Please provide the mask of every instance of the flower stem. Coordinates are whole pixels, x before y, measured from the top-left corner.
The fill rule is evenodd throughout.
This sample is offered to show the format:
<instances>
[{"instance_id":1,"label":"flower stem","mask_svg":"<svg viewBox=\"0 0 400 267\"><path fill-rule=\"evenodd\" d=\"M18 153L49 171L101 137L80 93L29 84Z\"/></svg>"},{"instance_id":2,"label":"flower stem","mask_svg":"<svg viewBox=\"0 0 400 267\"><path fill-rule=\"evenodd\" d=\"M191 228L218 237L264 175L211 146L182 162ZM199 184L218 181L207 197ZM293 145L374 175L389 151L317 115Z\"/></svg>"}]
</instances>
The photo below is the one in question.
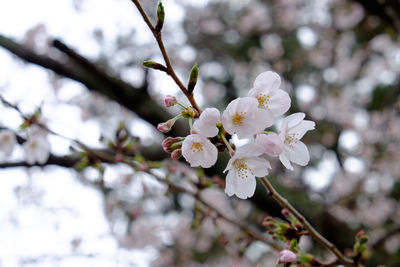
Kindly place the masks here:
<instances>
[{"instance_id":1,"label":"flower stem","mask_svg":"<svg viewBox=\"0 0 400 267\"><path fill-rule=\"evenodd\" d=\"M191 118L189 118L189 121L190 131L194 130L193 129L193 119Z\"/></svg>"},{"instance_id":2,"label":"flower stem","mask_svg":"<svg viewBox=\"0 0 400 267\"><path fill-rule=\"evenodd\" d=\"M175 83L185 95L191 104L194 109L196 109L199 114L201 114L201 109L196 102L192 93L188 91L188 90L183 84L175 72L168 55L166 50L162 39L162 35L161 31L157 31L155 27L152 24L146 13L140 4L139 0L131 0L138 10L146 24L153 34L156 40L162 55L166 64L167 69L166 73L173 79Z\"/></svg>"},{"instance_id":3,"label":"flower stem","mask_svg":"<svg viewBox=\"0 0 400 267\"><path fill-rule=\"evenodd\" d=\"M224 134L219 134L220 139L221 138L228 149L229 153L230 151L231 156L233 156L235 152L227 140Z\"/></svg>"},{"instance_id":4,"label":"flower stem","mask_svg":"<svg viewBox=\"0 0 400 267\"><path fill-rule=\"evenodd\" d=\"M335 254L337 258L340 263L346 266L357 266L354 261L342 254L336 246L326 239L306 220L304 216L293 207L288 201L288 200L281 196L274 188L267 178L263 176L260 180L267 190L270 196L276 200L282 207L286 209L296 217L303 225L308 231L311 237L312 237L319 243L325 247L334 254Z\"/></svg>"},{"instance_id":5,"label":"flower stem","mask_svg":"<svg viewBox=\"0 0 400 267\"><path fill-rule=\"evenodd\" d=\"M187 109L187 107L186 107L180 103L178 103L180 102L176 103L184 109Z\"/></svg>"}]
</instances>

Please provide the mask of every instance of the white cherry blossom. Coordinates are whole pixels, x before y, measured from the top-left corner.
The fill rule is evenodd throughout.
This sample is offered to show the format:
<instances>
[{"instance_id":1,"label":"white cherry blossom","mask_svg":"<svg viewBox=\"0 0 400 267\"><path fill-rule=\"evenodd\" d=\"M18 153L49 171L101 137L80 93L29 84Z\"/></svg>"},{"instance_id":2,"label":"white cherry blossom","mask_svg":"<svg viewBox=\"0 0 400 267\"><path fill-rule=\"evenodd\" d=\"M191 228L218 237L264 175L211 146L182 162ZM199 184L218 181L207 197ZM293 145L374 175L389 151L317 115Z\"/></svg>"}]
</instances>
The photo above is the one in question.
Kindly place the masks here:
<instances>
[{"instance_id":1,"label":"white cherry blossom","mask_svg":"<svg viewBox=\"0 0 400 267\"><path fill-rule=\"evenodd\" d=\"M201 114L199 118L199 119L194 122L193 126L196 132L206 137L213 137L217 135L219 130L218 129L216 125L221 119L219 110L215 108L206 108Z\"/></svg>"},{"instance_id":2,"label":"white cherry blossom","mask_svg":"<svg viewBox=\"0 0 400 267\"><path fill-rule=\"evenodd\" d=\"M295 113L285 118L282 122L279 135L284 144L283 152L279 156L280 160L284 166L288 169L293 170L293 167L290 162L292 162L301 166L304 166L308 164L310 158L308 150L305 144L302 142L300 140L306 132L310 130L315 129L315 122L307 120L304 120L306 114L302 113Z\"/></svg>"},{"instance_id":3,"label":"white cherry blossom","mask_svg":"<svg viewBox=\"0 0 400 267\"><path fill-rule=\"evenodd\" d=\"M249 91L248 96L257 98L260 108L270 111L271 116L276 117L281 115L285 113L289 108L291 104L291 100L287 92L279 88L281 81L280 76L276 73L271 71L267 71L262 73L257 76L254 83L254 87Z\"/></svg>"},{"instance_id":4,"label":"white cherry blossom","mask_svg":"<svg viewBox=\"0 0 400 267\"><path fill-rule=\"evenodd\" d=\"M25 158L28 164L33 164L36 162L40 164L44 164L48 159L50 154L50 144L46 138L47 137L39 136L41 135L36 135L29 138L24 144L23 142L23 146L25 153Z\"/></svg>"},{"instance_id":5,"label":"white cherry blossom","mask_svg":"<svg viewBox=\"0 0 400 267\"><path fill-rule=\"evenodd\" d=\"M191 134L186 137L182 144L182 154L188 163L190 163L191 167L196 167L200 166L204 168L208 168L212 166L216 163L218 155L218 151L216 147L205 137L199 134Z\"/></svg>"},{"instance_id":6,"label":"white cherry blossom","mask_svg":"<svg viewBox=\"0 0 400 267\"><path fill-rule=\"evenodd\" d=\"M249 138L258 133L262 132L266 128L272 125L273 121L271 115L266 110L258 108L258 101L253 97L240 97L230 102L227 107L223 113L222 118L222 123L224 128L230 135L237 134L238 138Z\"/></svg>"},{"instance_id":7,"label":"white cherry blossom","mask_svg":"<svg viewBox=\"0 0 400 267\"><path fill-rule=\"evenodd\" d=\"M241 199L245 199L250 197L254 194L256 186L256 181L255 177L262 177L268 175L268 168L271 168L270 163L266 159L259 157L262 153L254 144L247 144L237 149L234 156L230 159L226 168L224 172L228 171L226 182L225 193L229 196L235 195Z\"/></svg>"},{"instance_id":8,"label":"white cherry blossom","mask_svg":"<svg viewBox=\"0 0 400 267\"><path fill-rule=\"evenodd\" d=\"M2 151L3 152L5 156L10 156L12 152L17 141L14 132L13 132L9 130L0 130L0 151Z\"/></svg>"}]
</instances>

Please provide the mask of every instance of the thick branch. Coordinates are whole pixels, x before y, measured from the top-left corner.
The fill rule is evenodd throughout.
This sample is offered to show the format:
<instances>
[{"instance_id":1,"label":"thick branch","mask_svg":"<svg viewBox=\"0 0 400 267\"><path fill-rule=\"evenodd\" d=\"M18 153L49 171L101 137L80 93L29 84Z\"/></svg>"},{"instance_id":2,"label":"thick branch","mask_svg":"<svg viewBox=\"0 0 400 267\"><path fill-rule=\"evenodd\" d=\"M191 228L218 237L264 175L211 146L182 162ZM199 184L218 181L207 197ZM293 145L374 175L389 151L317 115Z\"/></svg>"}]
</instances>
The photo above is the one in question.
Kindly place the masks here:
<instances>
[{"instance_id":1,"label":"thick branch","mask_svg":"<svg viewBox=\"0 0 400 267\"><path fill-rule=\"evenodd\" d=\"M83 84L90 90L96 91L116 101L130 110L134 112L140 117L155 126L159 123L170 119L170 115L163 109L143 90L139 90L126 83L119 79L108 74L83 57L60 41L55 41L53 45L67 56L66 62L61 62L51 58L46 55L41 55L19 44L11 39L0 34L0 46L17 56L26 61L43 67L51 70L60 75L70 78ZM171 134L176 136L185 134L181 123L178 121L175 127L172 129Z\"/></svg>"}]
</instances>

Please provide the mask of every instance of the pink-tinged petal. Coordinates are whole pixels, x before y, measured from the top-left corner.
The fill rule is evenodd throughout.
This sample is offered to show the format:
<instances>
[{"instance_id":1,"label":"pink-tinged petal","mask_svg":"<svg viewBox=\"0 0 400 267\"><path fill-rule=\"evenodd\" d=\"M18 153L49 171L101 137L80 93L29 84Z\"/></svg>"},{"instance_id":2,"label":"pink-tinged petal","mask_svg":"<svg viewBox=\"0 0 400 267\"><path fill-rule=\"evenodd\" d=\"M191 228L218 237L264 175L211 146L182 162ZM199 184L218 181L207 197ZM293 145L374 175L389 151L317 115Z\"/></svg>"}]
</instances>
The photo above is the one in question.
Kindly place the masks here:
<instances>
[{"instance_id":1,"label":"pink-tinged petal","mask_svg":"<svg viewBox=\"0 0 400 267\"><path fill-rule=\"evenodd\" d=\"M285 151L283 151L279 156L279 158L281 162L287 169L292 170L293 170L293 166L291 164L289 158L289 154Z\"/></svg>"},{"instance_id":2,"label":"pink-tinged petal","mask_svg":"<svg viewBox=\"0 0 400 267\"><path fill-rule=\"evenodd\" d=\"M290 107L291 103L291 101L290 97L287 92L284 91L280 89L276 91L274 95L272 95L270 99L268 108L271 112L274 117L276 117L282 115L288 111Z\"/></svg>"},{"instance_id":3,"label":"pink-tinged petal","mask_svg":"<svg viewBox=\"0 0 400 267\"><path fill-rule=\"evenodd\" d=\"M170 107L173 106L178 103L178 102L175 96L167 95L166 96L164 99L164 103L166 107Z\"/></svg>"},{"instance_id":4,"label":"pink-tinged petal","mask_svg":"<svg viewBox=\"0 0 400 267\"><path fill-rule=\"evenodd\" d=\"M288 150L290 162L291 161L301 166L303 166L307 165L310 159L309 153L307 148L305 144L302 142L300 141L295 144L294 144L293 148L292 148Z\"/></svg>"},{"instance_id":5,"label":"pink-tinged petal","mask_svg":"<svg viewBox=\"0 0 400 267\"><path fill-rule=\"evenodd\" d=\"M296 134L296 138L300 140L304 135L307 131L315 129L315 122L307 120L303 120L305 121L302 121L298 124L288 130L288 134Z\"/></svg>"},{"instance_id":6,"label":"pink-tinged petal","mask_svg":"<svg viewBox=\"0 0 400 267\"><path fill-rule=\"evenodd\" d=\"M263 177L267 175L268 175L268 169L272 168L269 162L269 161L263 158L257 157L247 158L246 162L256 177Z\"/></svg>"},{"instance_id":7,"label":"pink-tinged petal","mask_svg":"<svg viewBox=\"0 0 400 267\"><path fill-rule=\"evenodd\" d=\"M282 140L280 136L278 134L274 133L270 133L266 134L262 133L257 135L255 141L255 145L260 148L263 152L271 156L276 157L280 154L282 153L284 145Z\"/></svg>"},{"instance_id":8,"label":"pink-tinged petal","mask_svg":"<svg viewBox=\"0 0 400 267\"><path fill-rule=\"evenodd\" d=\"M226 177L225 186L225 193L229 196L230 196L234 195L236 190L237 184L237 178L234 170L230 170L227 175Z\"/></svg>"},{"instance_id":9,"label":"pink-tinged petal","mask_svg":"<svg viewBox=\"0 0 400 267\"><path fill-rule=\"evenodd\" d=\"M294 127L295 126L299 123L305 118L305 114L301 112L296 113L292 114L285 118L284 119L282 123L287 123L287 127L290 128Z\"/></svg>"},{"instance_id":10,"label":"pink-tinged petal","mask_svg":"<svg viewBox=\"0 0 400 267\"><path fill-rule=\"evenodd\" d=\"M280 76L276 73L271 71L267 71L258 75L255 80L254 84L254 88L261 88L266 90L273 91L279 89L281 82Z\"/></svg>"},{"instance_id":11,"label":"pink-tinged petal","mask_svg":"<svg viewBox=\"0 0 400 267\"><path fill-rule=\"evenodd\" d=\"M289 250L285 249L281 251L280 250L279 257L279 262L281 263L285 263L292 262L296 261L296 254Z\"/></svg>"},{"instance_id":12,"label":"pink-tinged petal","mask_svg":"<svg viewBox=\"0 0 400 267\"><path fill-rule=\"evenodd\" d=\"M261 155L262 153L263 155L263 151L260 147L253 143L248 143L250 144L247 144L237 148L235 152L235 158L252 157L256 157Z\"/></svg>"},{"instance_id":13,"label":"pink-tinged petal","mask_svg":"<svg viewBox=\"0 0 400 267\"><path fill-rule=\"evenodd\" d=\"M218 129L216 125L220 120L220 113L218 109L214 108L206 108L201 114L198 120L195 121L193 126L196 131L204 136L209 137L213 137L217 135L218 133Z\"/></svg>"},{"instance_id":14,"label":"pink-tinged petal","mask_svg":"<svg viewBox=\"0 0 400 267\"><path fill-rule=\"evenodd\" d=\"M271 116L271 112L268 110L263 109L259 108L258 107L257 118L260 124L260 126L264 131L264 129L269 127L273 125L274 121L273 117ZM261 125L262 123L262 127Z\"/></svg>"},{"instance_id":15,"label":"pink-tinged petal","mask_svg":"<svg viewBox=\"0 0 400 267\"><path fill-rule=\"evenodd\" d=\"M252 176L251 176L249 171L249 176L246 178L241 178L237 177L237 184L236 191L235 193L238 198L245 199L250 197L253 196L256 188L256 180L254 175Z\"/></svg>"}]
</instances>

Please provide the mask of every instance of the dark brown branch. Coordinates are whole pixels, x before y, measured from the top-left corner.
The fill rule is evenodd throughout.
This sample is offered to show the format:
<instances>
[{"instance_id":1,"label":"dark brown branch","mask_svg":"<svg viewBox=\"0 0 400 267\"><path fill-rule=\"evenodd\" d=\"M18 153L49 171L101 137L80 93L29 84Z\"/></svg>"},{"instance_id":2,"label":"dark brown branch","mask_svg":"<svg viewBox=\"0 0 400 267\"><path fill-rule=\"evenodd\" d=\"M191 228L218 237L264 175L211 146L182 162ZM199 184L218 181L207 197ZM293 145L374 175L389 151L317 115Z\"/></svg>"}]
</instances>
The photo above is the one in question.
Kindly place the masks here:
<instances>
[{"instance_id":1,"label":"dark brown branch","mask_svg":"<svg viewBox=\"0 0 400 267\"><path fill-rule=\"evenodd\" d=\"M54 59L46 55L41 55L19 44L11 39L0 34L0 46L27 62L35 64L51 70L58 74L82 83L90 90L96 91L113 100L119 103L128 109L134 112L140 117L155 126L159 123L168 120L171 116L152 99L147 93L126 83L119 79L110 75L96 67L95 65L74 51L65 44L57 41L53 44L68 57L65 63ZM178 121L176 126L172 130L170 134L176 136L183 135L187 132L183 130L182 124Z\"/></svg>"},{"instance_id":2,"label":"dark brown branch","mask_svg":"<svg viewBox=\"0 0 400 267\"><path fill-rule=\"evenodd\" d=\"M167 69L167 73L174 81L180 89L185 95L191 104L193 108L195 108L201 114L201 110L195 100L193 93L188 91L188 90L178 77L175 72L168 55L164 44L162 39L162 35L161 31L157 31L155 27L153 26L146 13L143 9L139 1L137 0L131 0L138 9L146 24L151 31L155 38L159 47L166 64Z\"/></svg>"},{"instance_id":3,"label":"dark brown branch","mask_svg":"<svg viewBox=\"0 0 400 267\"><path fill-rule=\"evenodd\" d=\"M337 258L340 263L346 266L357 266L353 261L341 253L339 249L333 244L322 236L306 219L303 215L298 212L287 200L278 193L270 183L266 177L262 178L261 177L261 181L267 190L270 196L276 200L282 207L286 209L296 217L299 221L308 231L311 237L315 239L319 243L332 252Z\"/></svg>"}]
</instances>

